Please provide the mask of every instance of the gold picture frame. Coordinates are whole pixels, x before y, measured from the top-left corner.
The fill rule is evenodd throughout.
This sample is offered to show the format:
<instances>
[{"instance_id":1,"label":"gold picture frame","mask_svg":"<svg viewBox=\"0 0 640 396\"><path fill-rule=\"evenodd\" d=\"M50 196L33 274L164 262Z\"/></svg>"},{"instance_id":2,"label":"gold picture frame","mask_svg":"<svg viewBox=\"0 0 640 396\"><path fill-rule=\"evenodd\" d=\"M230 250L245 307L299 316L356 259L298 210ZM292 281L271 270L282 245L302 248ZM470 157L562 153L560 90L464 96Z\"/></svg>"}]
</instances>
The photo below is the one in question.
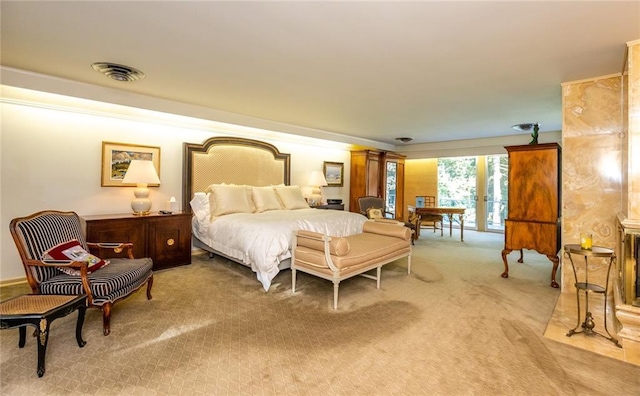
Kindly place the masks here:
<instances>
[{"instance_id":1,"label":"gold picture frame","mask_svg":"<svg viewBox=\"0 0 640 396\"><path fill-rule=\"evenodd\" d=\"M160 176L160 147L139 145L125 143L109 142L104 141L102 144L102 165L101 186L106 187L135 187L135 184L126 184L121 182L128 168L130 161L135 159L140 160L148 160L152 161L159 178ZM159 184L148 184L154 187L159 186Z\"/></svg>"},{"instance_id":2,"label":"gold picture frame","mask_svg":"<svg viewBox=\"0 0 640 396\"><path fill-rule=\"evenodd\" d=\"M336 162L327 162L325 161L323 165L323 171L328 187L342 187L344 182L344 163Z\"/></svg>"}]
</instances>

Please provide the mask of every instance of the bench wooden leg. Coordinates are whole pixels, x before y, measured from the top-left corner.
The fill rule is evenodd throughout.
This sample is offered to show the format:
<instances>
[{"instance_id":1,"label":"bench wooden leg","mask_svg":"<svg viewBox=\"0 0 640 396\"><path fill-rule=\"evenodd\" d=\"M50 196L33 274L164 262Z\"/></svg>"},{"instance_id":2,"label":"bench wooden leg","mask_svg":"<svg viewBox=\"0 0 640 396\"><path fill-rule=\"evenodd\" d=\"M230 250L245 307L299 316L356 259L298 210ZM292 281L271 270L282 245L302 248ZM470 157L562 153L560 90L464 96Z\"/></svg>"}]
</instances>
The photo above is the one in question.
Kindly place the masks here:
<instances>
[{"instance_id":1,"label":"bench wooden leg","mask_svg":"<svg viewBox=\"0 0 640 396\"><path fill-rule=\"evenodd\" d=\"M292 267L291 269L292 277L292 293L295 293L296 283L296 269Z\"/></svg>"},{"instance_id":2,"label":"bench wooden leg","mask_svg":"<svg viewBox=\"0 0 640 396\"><path fill-rule=\"evenodd\" d=\"M48 342L49 334L49 325L48 320L44 318L40 320L40 325L37 329L38 346L37 347L38 353L37 373L38 377L42 377L45 372L45 362L46 350Z\"/></svg>"},{"instance_id":3,"label":"bench wooden leg","mask_svg":"<svg viewBox=\"0 0 640 396\"><path fill-rule=\"evenodd\" d=\"M85 317L86 310L86 306L83 305L78 307L78 316L76 326L76 339L79 346L80 347L84 347L86 344L86 340L85 342L82 338L82 329Z\"/></svg>"},{"instance_id":4,"label":"bench wooden leg","mask_svg":"<svg viewBox=\"0 0 640 396\"><path fill-rule=\"evenodd\" d=\"M19 348L23 348L25 346L26 342L26 326L22 326L20 327L19 328Z\"/></svg>"},{"instance_id":5,"label":"bench wooden leg","mask_svg":"<svg viewBox=\"0 0 640 396\"><path fill-rule=\"evenodd\" d=\"M380 289L381 277L381 266L378 266L377 269L377 274L376 278L377 282L377 289Z\"/></svg>"}]
</instances>

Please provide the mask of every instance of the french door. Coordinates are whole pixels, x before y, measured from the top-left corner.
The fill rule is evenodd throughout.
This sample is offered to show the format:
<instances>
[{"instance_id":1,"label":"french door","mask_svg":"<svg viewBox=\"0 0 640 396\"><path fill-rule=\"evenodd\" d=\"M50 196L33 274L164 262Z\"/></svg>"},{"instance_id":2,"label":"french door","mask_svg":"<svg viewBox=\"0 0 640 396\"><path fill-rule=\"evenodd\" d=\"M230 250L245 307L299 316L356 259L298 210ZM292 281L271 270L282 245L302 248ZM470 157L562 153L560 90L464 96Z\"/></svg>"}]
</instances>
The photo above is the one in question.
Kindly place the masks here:
<instances>
[{"instance_id":1,"label":"french door","mask_svg":"<svg viewBox=\"0 0 640 396\"><path fill-rule=\"evenodd\" d=\"M504 221L507 211L507 155L443 158L438 159L438 206L466 207L464 219L465 228L476 229L480 231L504 231ZM447 225L448 219L443 219ZM453 223L454 227L459 224Z\"/></svg>"},{"instance_id":2,"label":"french door","mask_svg":"<svg viewBox=\"0 0 640 396\"><path fill-rule=\"evenodd\" d=\"M464 223L467 228L476 229L476 206L477 188L476 184L477 168L477 157L456 157L454 158L442 158L438 159L438 201L437 206L448 207L465 207ZM445 215L443 226L448 227L449 219ZM455 222L454 226L460 226Z\"/></svg>"}]
</instances>

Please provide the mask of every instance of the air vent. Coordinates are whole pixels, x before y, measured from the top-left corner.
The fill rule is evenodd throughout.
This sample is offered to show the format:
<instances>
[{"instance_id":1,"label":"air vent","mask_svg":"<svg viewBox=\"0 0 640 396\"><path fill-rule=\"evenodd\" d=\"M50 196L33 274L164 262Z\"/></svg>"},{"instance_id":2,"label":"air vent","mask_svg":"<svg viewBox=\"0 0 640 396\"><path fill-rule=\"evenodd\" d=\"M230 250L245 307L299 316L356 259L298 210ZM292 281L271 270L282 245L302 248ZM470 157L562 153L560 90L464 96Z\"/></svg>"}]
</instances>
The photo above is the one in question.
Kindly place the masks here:
<instances>
[{"instance_id":1,"label":"air vent","mask_svg":"<svg viewBox=\"0 0 640 396\"><path fill-rule=\"evenodd\" d=\"M127 66L113 63L105 62L97 62L92 64L93 69L101 73L114 80L122 82L129 82L144 79L146 74L134 68Z\"/></svg>"},{"instance_id":2,"label":"air vent","mask_svg":"<svg viewBox=\"0 0 640 396\"><path fill-rule=\"evenodd\" d=\"M407 143L412 141L414 139L410 137L399 137L394 140L396 140L403 143Z\"/></svg>"},{"instance_id":3,"label":"air vent","mask_svg":"<svg viewBox=\"0 0 640 396\"><path fill-rule=\"evenodd\" d=\"M517 131L527 132L533 130L533 127L541 125L538 123L523 123L521 124L517 124L512 126L512 129L519 130Z\"/></svg>"}]
</instances>

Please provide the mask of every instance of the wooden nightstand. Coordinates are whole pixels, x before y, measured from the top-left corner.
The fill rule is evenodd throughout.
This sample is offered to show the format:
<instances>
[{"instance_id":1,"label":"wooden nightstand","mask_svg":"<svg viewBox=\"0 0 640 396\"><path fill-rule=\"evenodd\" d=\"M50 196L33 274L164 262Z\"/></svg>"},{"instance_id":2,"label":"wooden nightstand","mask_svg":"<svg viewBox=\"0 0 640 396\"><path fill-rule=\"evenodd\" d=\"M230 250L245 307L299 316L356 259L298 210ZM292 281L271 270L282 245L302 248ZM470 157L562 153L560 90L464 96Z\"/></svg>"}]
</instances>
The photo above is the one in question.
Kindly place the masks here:
<instances>
[{"instance_id":1,"label":"wooden nightstand","mask_svg":"<svg viewBox=\"0 0 640 396\"><path fill-rule=\"evenodd\" d=\"M130 242L134 244L133 254L136 258L149 257L153 259L153 271L191 263L191 221L192 215L179 213L168 215L164 215L155 213L147 216L135 216L131 214L94 215L82 217L86 222L86 228L87 242ZM115 254L102 258L122 257Z\"/></svg>"},{"instance_id":2,"label":"wooden nightstand","mask_svg":"<svg viewBox=\"0 0 640 396\"><path fill-rule=\"evenodd\" d=\"M326 204L322 205L315 206L312 208L321 209L341 210L343 211L344 209L344 204Z\"/></svg>"}]
</instances>

